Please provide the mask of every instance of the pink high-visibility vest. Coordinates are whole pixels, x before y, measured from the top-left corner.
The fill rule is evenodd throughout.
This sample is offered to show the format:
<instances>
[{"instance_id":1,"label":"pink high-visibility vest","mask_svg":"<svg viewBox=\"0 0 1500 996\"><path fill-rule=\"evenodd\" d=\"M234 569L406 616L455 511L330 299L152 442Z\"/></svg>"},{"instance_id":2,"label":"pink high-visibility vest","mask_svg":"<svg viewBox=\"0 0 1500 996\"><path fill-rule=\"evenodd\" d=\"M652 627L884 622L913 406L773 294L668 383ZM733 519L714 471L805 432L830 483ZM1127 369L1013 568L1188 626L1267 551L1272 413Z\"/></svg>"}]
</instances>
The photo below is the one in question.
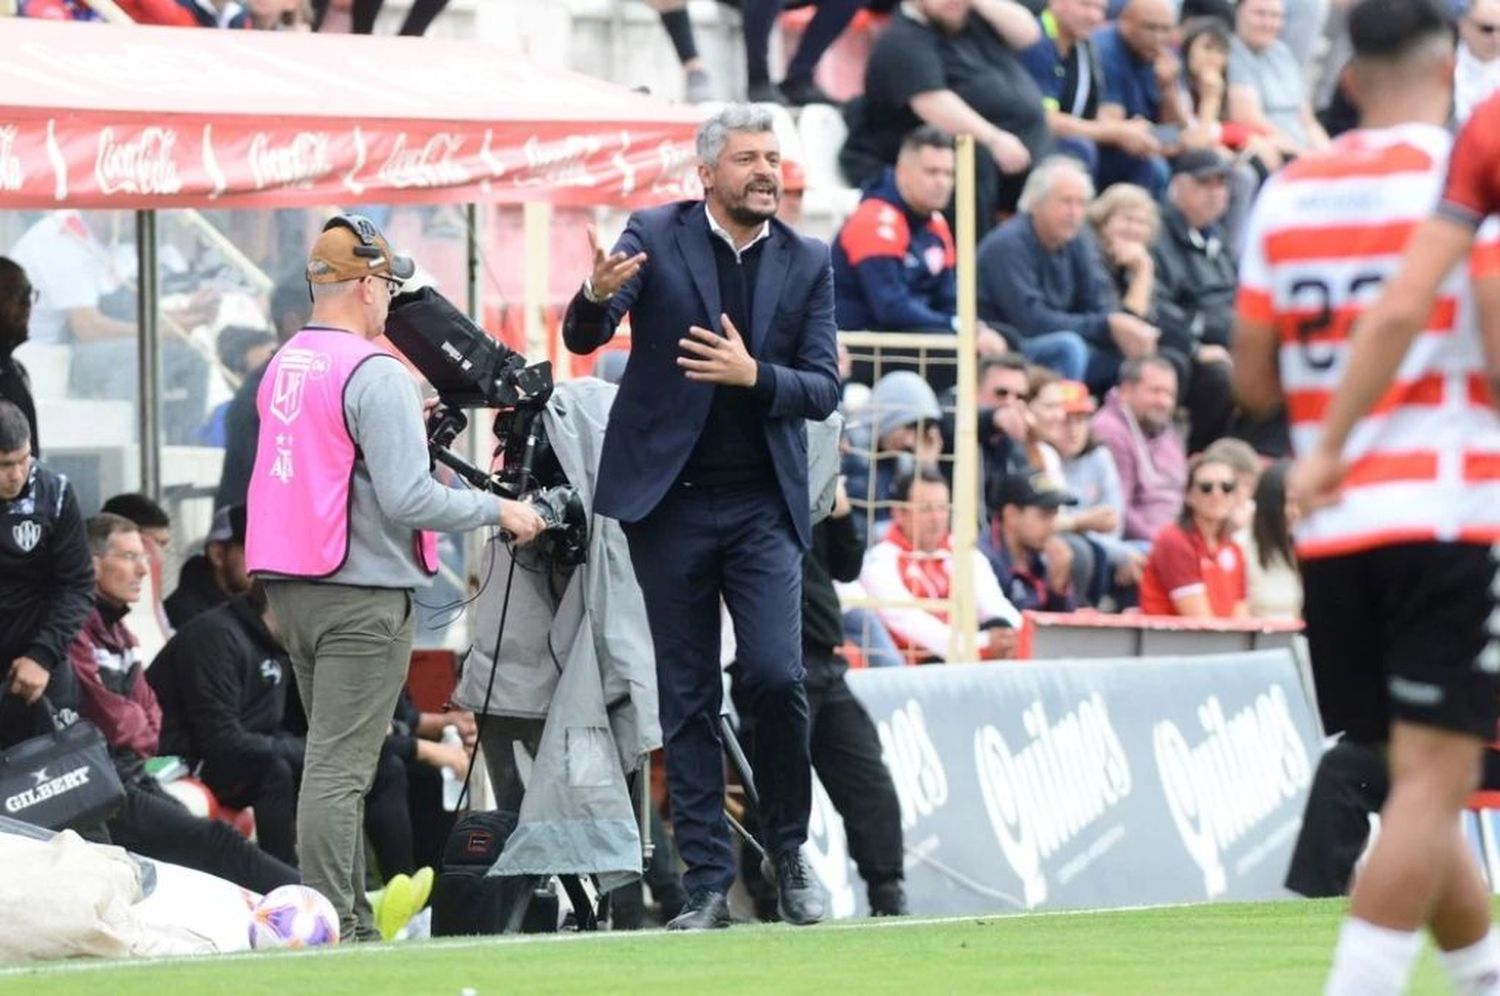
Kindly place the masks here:
<instances>
[{"instance_id":1,"label":"pink high-visibility vest","mask_svg":"<svg viewBox=\"0 0 1500 996\"><path fill-rule=\"evenodd\" d=\"M364 361L384 353L379 347L351 332L308 326L286 343L271 360L257 394L260 430L247 501L246 570L300 578L327 578L343 567L348 555L350 492L358 451L345 419L344 396L349 379ZM413 531L413 555L422 570L435 575L438 563L436 537L432 532Z\"/></svg>"}]
</instances>

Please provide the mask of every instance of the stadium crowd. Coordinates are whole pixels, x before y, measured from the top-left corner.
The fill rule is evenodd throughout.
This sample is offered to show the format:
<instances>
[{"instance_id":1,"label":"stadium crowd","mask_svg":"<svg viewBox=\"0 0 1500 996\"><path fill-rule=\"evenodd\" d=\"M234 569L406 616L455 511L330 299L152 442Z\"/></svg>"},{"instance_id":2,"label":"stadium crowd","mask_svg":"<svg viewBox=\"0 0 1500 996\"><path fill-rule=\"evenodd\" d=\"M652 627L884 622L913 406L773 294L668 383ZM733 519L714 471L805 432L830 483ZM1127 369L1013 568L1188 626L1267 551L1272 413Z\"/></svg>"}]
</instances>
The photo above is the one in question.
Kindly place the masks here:
<instances>
[{"instance_id":1,"label":"stadium crowd","mask_svg":"<svg viewBox=\"0 0 1500 996\"><path fill-rule=\"evenodd\" d=\"M1337 79L1344 0L1115 0L910 0L887 12L864 73L863 93L843 108L849 131L838 164L861 198L832 238L835 316L843 332L951 333L958 321L954 226L955 133L977 140L979 547L953 548L956 374L944 349L852 349L841 353L842 473L848 500L837 515L838 567L822 573L839 600L822 602L817 655L874 667L942 662L951 643L947 616L901 602L949 596L959 570L973 577L984 659L1016 657L1023 612L1132 612L1202 618L1299 619L1302 610L1283 475L1289 450L1285 418L1251 418L1233 406L1234 302L1247 213L1266 177L1352 125ZM183 329L213 326L213 353L171 336L163 349L166 441L224 450L212 526L165 593L174 542L170 513L143 495L116 495L90 509L45 464L48 431L17 353L23 343L66 348L70 396L133 398L136 325L120 217L60 210L30 217L0 263L0 501L51 502L44 572L20 573L0 533L0 603L32 607L0 620L0 662L11 662L10 691L32 699L42 670L76 693L76 708L105 732L131 800L106 829L117 843L207 869L260 891L297 878L294 820L307 729L274 612L245 569L246 499L260 426L254 400L274 351L307 321L303 217L281 212L230 234L274 279L248 314L234 318L209 291L178 295L168 319ZM468 754L441 738L449 725L472 745L476 720L458 709L424 714L403 694L386 735L363 823L393 901L383 928L409 916L453 818L439 804L442 769L465 775ZM780 3L742 0L750 99L795 107L832 101L814 80L817 63L860 8L846 0L822 0L780 83L772 84L766 51ZM267 0L119 0L141 23L317 31L331 4ZM1458 116L1500 86L1500 0L1472 0L1459 19ZM188 817L160 788L158 757L180 756L227 811L253 806L258 848L217 822ZM696 102L707 97L707 75L683 5L657 5ZM899 870L882 865L890 841L864 842L872 906L900 913ZM20 16L86 20L90 8L73 0L18 0ZM801 168L788 162L780 216L795 226ZM422 34L445 2L414 2L401 33ZM381 3L333 4L368 34ZM408 227L422 238L452 219L426 211ZM187 282L196 260L168 252L164 264ZM210 396L210 378L223 378L233 396ZM23 723L0 713L6 743Z\"/></svg>"}]
</instances>

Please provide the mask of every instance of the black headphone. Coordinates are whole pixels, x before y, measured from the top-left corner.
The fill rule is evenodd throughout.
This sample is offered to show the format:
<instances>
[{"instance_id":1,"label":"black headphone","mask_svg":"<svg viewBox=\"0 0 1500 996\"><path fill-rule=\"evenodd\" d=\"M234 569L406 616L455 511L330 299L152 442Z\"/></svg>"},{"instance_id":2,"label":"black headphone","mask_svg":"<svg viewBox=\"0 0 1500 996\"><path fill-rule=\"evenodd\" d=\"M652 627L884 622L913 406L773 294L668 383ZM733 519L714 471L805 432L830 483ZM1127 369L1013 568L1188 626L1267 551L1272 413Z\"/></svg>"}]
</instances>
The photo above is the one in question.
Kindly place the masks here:
<instances>
[{"instance_id":1,"label":"black headphone","mask_svg":"<svg viewBox=\"0 0 1500 996\"><path fill-rule=\"evenodd\" d=\"M338 214L328 220L323 227L324 232L336 227L344 228L354 233L359 240L359 244L353 248L354 254L362 258L380 259L386 255L386 250L381 248L379 242L383 238L377 226L365 216L357 214Z\"/></svg>"}]
</instances>

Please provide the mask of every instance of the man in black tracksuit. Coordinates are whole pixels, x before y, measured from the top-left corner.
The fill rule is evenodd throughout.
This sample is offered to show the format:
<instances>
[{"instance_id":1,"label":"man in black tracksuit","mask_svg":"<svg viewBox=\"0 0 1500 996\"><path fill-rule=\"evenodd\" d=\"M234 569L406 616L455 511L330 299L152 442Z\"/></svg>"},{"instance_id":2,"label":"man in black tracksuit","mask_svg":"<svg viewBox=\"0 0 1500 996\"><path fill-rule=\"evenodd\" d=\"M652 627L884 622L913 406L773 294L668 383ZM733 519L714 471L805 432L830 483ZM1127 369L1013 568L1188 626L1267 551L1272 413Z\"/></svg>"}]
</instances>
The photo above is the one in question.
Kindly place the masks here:
<instances>
[{"instance_id":1,"label":"man in black tracksuit","mask_svg":"<svg viewBox=\"0 0 1500 996\"><path fill-rule=\"evenodd\" d=\"M254 806L258 841L266 852L289 864L296 865L294 822L297 786L306 742L282 728L291 674L289 657L273 633L262 587L255 585L252 590L193 618L168 641L145 674L163 711L159 753L178 755L199 766L198 775L220 802L235 808Z\"/></svg>"},{"instance_id":2,"label":"man in black tracksuit","mask_svg":"<svg viewBox=\"0 0 1500 996\"><path fill-rule=\"evenodd\" d=\"M0 400L0 746L8 746L51 729L46 712L34 705L43 694L65 716L74 716L78 705L76 681L67 663L69 646L93 607L93 569L82 518L72 486L63 477L40 466L30 456L31 426L21 409L9 402Z\"/></svg>"},{"instance_id":3,"label":"man in black tracksuit","mask_svg":"<svg viewBox=\"0 0 1500 996\"><path fill-rule=\"evenodd\" d=\"M834 511L813 528L812 545L804 557L802 621L805 685L809 707L812 765L843 821L850 855L866 885L871 914L876 916L905 914L903 842L899 802L892 779L881 758L882 748L873 721L845 682L848 665L838 651L845 641L842 610L833 581L853 582L861 572L865 544L840 477ZM748 743L754 731L745 723L741 732ZM737 671L733 670L737 708L740 691ZM759 886L752 871L746 877L752 890ZM743 869L752 869L755 862L745 862Z\"/></svg>"}]
</instances>

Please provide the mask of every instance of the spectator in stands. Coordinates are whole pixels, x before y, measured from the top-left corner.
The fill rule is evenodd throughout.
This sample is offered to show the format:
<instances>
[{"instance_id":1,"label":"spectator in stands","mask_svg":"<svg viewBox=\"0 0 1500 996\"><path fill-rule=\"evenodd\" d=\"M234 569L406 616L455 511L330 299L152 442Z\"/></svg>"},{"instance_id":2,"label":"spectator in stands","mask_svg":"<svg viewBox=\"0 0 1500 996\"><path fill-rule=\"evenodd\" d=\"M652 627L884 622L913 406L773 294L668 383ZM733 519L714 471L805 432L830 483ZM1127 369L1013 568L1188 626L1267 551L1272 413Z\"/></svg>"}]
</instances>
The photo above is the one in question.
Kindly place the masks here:
<instances>
[{"instance_id":1,"label":"spectator in stands","mask_svg":"<svg viewBox=\"0 0 1500 996\"><path fill-rule=\"evenodd\" d=\"M1178 95L1180 66L1171 45L1176 28L1174 6L1167 0L1130 0L1117 21L1104 27L1095 36L1094 43L1104 82L1104 93L1098 116L1102 122L1139 122L1136 127L1150 127L1158 145L1143 156L1118 146L1100 148L1098 170L1101 188L1116 182L1132 182L1158 195L1165 187L1169 173L1162 155L1178 144L1186 122Z\"/></svg>"},{"instance_id":2,"label":"spectator in stands","mask_svg":"<svg viewBox=\"0 0 1500 996\"><path fill-rule=\"evenodd\" d=\"M0 747L7 747L53 728L46 710L34 707L44 693L56 710L73 712L78 706L76 682L67 662L68 647L91 610L94 583L83 520L74 490L66 478L39 465L30 455L30 426L23 412L11 402L0 399L0 607L0 728Z\"/></svg>"},{"instance_id":3,"label":"spectator in stands","mask_svg":"<svg viewBox=\"0 0 1500 996\"><path fill-rule=\"evenodd\" d=\"M1007 474L1023 472L1031 468L1027 450L1028 426L1027 399L1031 391L1027 362L1020 355L1008 354L985 360L980 366L977 396L979 432L985 482L996 482Z\"/></svg>"},{"instance_id":4,"label":"spectator in stands","mask_svg":"<svg viewBox=\"0 0 1500 996\"><path fill-rule=\"evenodd\" d=\"M1061 459L1051 442L1064 424L1063 387L1064 381L1052 370L1039 366L1028 367L1028 392L1026 402L1026 419L1027 423L1026 448L1028 469L1042 472L1060 487L1062 478Z\"/></svg>"},{"instance_id":5,"label":"spectator in stands","mask_svg":"<svg viewBox=\"0 0 1500 996\"><path fill-rule=\"evenodd\" d=\"M1249 613L1254 618L1289 621L1302 619L1302 588L1291 533L1298 516L1296 506L1286 497L1285 478L1287 463L1278 462L1260 474L1253 501L1253 515L1248 544L1243 547L1247 568L1247 585Z\"/></svg>"},{"instance_id":6,"label":"spectator in stands","mask_svg":"<svg viewBox=\"0 0 1500 996\"><path fill-rule=\"evenodd\" d=\"M410 7L399 31L402 36L421 36L448 4L448 0L412 0ZM352 0L352 17L351 34L372 34L384 0ZM311 0L313 12L313 31L320 31L332 0Z\"/></svg>"},{"instance_id":7,"label":"spectator in stands","mask_svg":"<svg viewBox=\"0 0 1500 996\"><path fill-rule=\"evenodd\" d=\"M39 19L88 21L98 19L98 15L82 0L18 0L15 9L17 16Z\"/></svg>"},{"instance_id":8,"label":"spectator in stands","mask_svg":"<svg viewBox=\"0 0 1500 996\"><path fill-rule=\"evenodd\" d=\"M243 505L217 509L202 553L194 555L182 565L177 589L164 601L165 612L172 627L180 628L197 616L249 591L252 585L245 566L246 509Z\"/></svg>"},{"instance_id":9,"label":"spectator in stands","mask_svg":"<svg viewBox=\"0 0 1500 996\"><path fill-rule=\"evenodd\" d=\"M1077 607L1071 574L1072 560L1068 546L1057 544L1056 523L1061 508L1078 504L1076 499L1043 472L1007 476L1001 483L998 501L999 509L979 543L1004 593L1017 609L1068 613Z\"/></svg>"},{"instance_id":10,"label":"spectator in stands","mask_svg":"<svg viewBox=\"0 0 1500 996\"><path fill-rule=\"evenodd\" d=\"M1123 538L1150 543L1160 530L1176 519L1181 510L1186 472L1186 456L1181 438L1172 424L1177 394L1177 377L1174 365L1160 356L1150 355L1129 360L1121 368L1119 386L1109 392L1093 426L1096 437L1109 449L1118 471L1125 504Z\"/></svg>"},{"instance_id":11,"label":"spectator in stands","mask_svg":"<svg viewBox=\"0 0 1500 996\"><path fill-rule=\"evenodd\" d=\"M936 466L944 447L940 424L943 414L933 389L916 372L899 370L885 375L875 385L859 417L863 424L850 427L855 445L845 452L843 466L848 492L856 507L865 513L873 523L883 523L889 518L893 487L898 478L911 472L914 466Z\"/></svg>"},{"instance_id":12,"label":"spectator in stands","mask_svg":"<svg viewBox=\"0 0 1500 996\"><path fill-rule=\"evenodd\" d=\"M1181 50L1180 94L1185 100L1189 123L1182 140L1189 148L1216 148L1233 154L1243 152L1256 165L1260 179L1281 166L1282 156L1268 137L1269 129L1227 120L1228 72L1233 28L1216 18L1206 17L1185 24Z\"/></svg>"},{"instance_id":13,"label":"spectator in stands","mask_svg":"<svg viewBox=\"0 0 1500 996\"><path fill-rule=\"evenodd\" d=\"M214 500L215 509L245 504L256 452L260 423L257 405L257 396L269 358L246 375L231 401L224 417L225 451L220 481ZM304 277L300 276L281 281L274 289L270 298L271 321L279 343L283 344L300 330L307 320L311 306Z\"/></svg>"},{"instance_id":14,"label":"spectator in stands","mask_svg":"<svg viewBox=\"0 0 1500 996\"><path fill-rule=\"evenodd\" d=\"M1160 234L1152 249L1156 281L1156 321L1162 330L1161 351L1176 361L1190 420L1189 452L1198 452L1228 432L1233 415L1229 344L1237 282L1235 262L1219 224L1228 206L1228 164L1211 149L1194 149L1177 158Z\"/></svg>"},{"instance_id":15,"label":"spectator in stands","mask_svg":"<svg viewBox=\"0 0 1500 996\"><path fill-rule=\"evenodd\" d=\"M896 641L905 651L910 663L940 662L948 658L952 628L945 614L928 609L900 607L899 603L913 599L948 599L955 567L971 571L981 631L978 635L981 656L986 659L1014 657L1021 616L1003 592L990 565L981 550L954 551L950 531L951 510L948 483L936 469L924 466L902 476L893 487L892 497L898 503L892 514L892 526L885 538L866 553L860 580L869 597L897 605L880 609L880 616Z\"/></svg>"},{"instance_id":16,"label":"spectator in stands","mask_svg":"<svg viewBox=\"0 0 1500 996\"><path fill-rule=\"evenodd\" d=\"M1284 158L1327 147L1329 139L1312 108L1302 67L1290 47L1278 36L1284 21L1283 0L1241 0L1236 10L1235 36L1231 42L1228 101L1229 119L1267 133Z\"/></svg>"},{"instance_id":17,"label":"spectator in stands","mask_svg":"<svg viewBox=\"0 0 1500 996\"><path fill-rule=\"evenodd\" d=\"M145 768L145 762L157 754L162 714L144 672L134 637L122 621L129 604L138 599L146 572L145 551L137 526L120 516L104 513L87 521L97 589L95 606L68 652L80 689L80 712L104 734L127 794L121 808L107 823L112 842L145 856L202 870L261 893L301 880L296 870L256 847L225 823L200 819L164 791Z\"/></svg>"},{"instance_id":18,"label":"spectator in stands","mask_svg":"<svg viewBox=\"0 0 1500 996\"><path fill-rule=\"evenodd\" d=\"M69 368L69 394L79 398L135 400L138 383L134 288L92 226L128 224L128 215L122 212L93 212L86 215L70 209L45 213L12 245L11 258L25 269L38 294L30 315L29 338L35 344L72 346ZM163 404L163 431L167 443L190 443L193 430L201 423L205 406L208 370L206 361L183 336L170 332L173 327L191 329L206 320L219 301L210 294L199 294L187 306L167 314L168 328L162 339L162 382L174 388Z\"/></svg>"},{"instance_id":19,"label":"spectator in stands","mask_svg":"<svg viewBox=\"0 0 1500 996\"><path fill-rule=\"evenodd\" d=\"M1459 38L1454 75L1454 116L1459 123L1465 122L1474 108L1500 88L1500 0L1470 0L1468 7L1458 21Z\"/></svg>"},{"instance_id":20,"label":"spectator in stands","mask_svg":"<svg viewBox=\"0 0 1500 996\"><path fill-rule=\"evenodd\" d=\"M884 171L878 180L865 188L860 205L845 222L832 245L836 318L839 329L861 331L956 331L955 251L951 233L942 212L949 202L954 188L954 142L950 135L926 124L912 131L903 139L895 166ZM1004 345L993 346L986 352L1004 352Z\"/></svg>"},{"instance_id":21,"label":"spectator in stands","mask_svg":"<svg viewBox=\"0 0 1500 996\"><path fill-rule=\"evenodd\" d=\"M1043 37L1024 53L1023 61L1043 94L1048 124L1056 141L1054 148L1080 159L1103 189L1104 182L1099 171L1100 147L1118 149L1126 156L1143 161L1160 154L1161 147L1148 120L1113 118L1101 121L1098 113L1105 83L1090 35L1104 22L1105 0L1051 0L1039 18Z\"/></svg>"},{"instance_id":22,"label":"spectator in stands","mask_svg":"<svg viewBox=\"0 0 1500 996\"><path fill-rule=\"evenodd\" d=\"M1220 460L1228 464L1235 472L1238 484L1231 514L1231 528L1233 537L1243 550L1247 549L1255 506L1255 496L1263 469L1262 461L1252 446L1243 440L1226 436L1215 441L1202 451L1203 456Z\"/></svg>"},{"instance_id":23,"label":"spectator in stands","mask_svg":"<svg viewBox=\"0 0 1500 996\"><path fill-rule=\"evenodd\" d=\"M1097 606L1109 591L1122 592L1137 586L1145 558L1140 550L1122 540L1124 501L1118 472L1110 450L1097 442L1091 430L1091 421L1097 407L1086 386L1079 382L1064 382L1063 391L1064 423L1054 444L1062 459L1063 487L1079 499L1078 511L1060 511L1057 524L1060 535L1082 537L1092 550L1093 573L1080 573L1083 558L1075 557L1073 574L1075 590L1086 603Z\"/></svg>"},{"instance_id":24,"label":"spectator in stands","mask_svg":"<svg viewBox=\"0 0 1500 996\"><path fill-rule=\"evenodd\" d=\"M237 808L254 807L257 842L270 854L289 865L296 865L294 815L305 740L282 729L291 670L288 656L275 635L275 620L265 601L264 588L258 584L249 591L186 622L158 654L145 674L162 711L160 752L182 756L222 804Z\"/></svg>"},{"instance_id":25,"label":"spectator in stands","mask_svg":"<svg viewBox=\"0 0 1500 996\"><path fill-rule=\"evenodd\" d=\"M30 428L30 455L39 460L41 455L35 407L27 370L14 356L14 352L27 340L30 313L37 296L23 269L10 259L0 256L0 399L12 403L24 414Z\"/></svg>"},{"instance_id":26,"label":"spectator in stands","mask_svg":"<svg viewBox=\"0 0 1500 996\"><path fill-rule=\"evenodd\" d=\"M740 0L748 77L747 99L752 102L786 104L799 107L814 103L837 104L814 82L814 72L823 55L850 23L863 5L863 0L810 0L815 10L789 60L784 79L779 86L770 82L768 58L771 33L783 8L783 0Z\"/></svg>"},{"instance_id":27,"label":"spectator in stands","mask_svg":"<svg viewBox=\"0 0 1500 996\"><path fill-rule=\"evenodd\" d=\"M778 202L776 215L779 220L793 228L797 228L801 226L804 200L806 189L806 173L802 165L794 159L782 159L782 195Z\"/></svg>"},{"instance_id":28,"label":"spectator in stands","mask_svg":"<svg viewBox=\"0 0 1500 996\"><path fill-rule=\"evenodd\" d=\"M1171 615L1195 618L1236 618L1248 616L1244 554L1231 537L1231 514L1238 482L1233 467L1218 458L1198 456L1188 466L1188 485L1180 521L1166 525L1155 538L1142 578L1140 596L1142 612L1153 615Z\"/></svg>"},{"instance_id":29,"label":"spectator in stands","mask_svg":"<svg viewBox=\"0 0 1500 996\"><path fill-rule=\"evenodd\" d=\"M1093 196L1092 180L1078 160L1058 155L1042 162L1028 179L1020 201L1021 213L985 237L978 247L978 306L981 319L1013 328L1021 335L1022 349L1069 380L1083 380L1098 392L1114 384L1121 359L1153 352L1159 332L1145 320L1122 310L1110 311L1098 279L1093 247L1083 230L1088 205ZM1026 347L1027 339L1046 335L1049 348L1057 350L1044 361L1036 346Z\"/></svg>"},{"instance_id":30,"label":"spectator in stands","mask_svg":"<svg viewBox=\"0 0 1500 996\"><path fill-rule=\"evenodd\" d=\"M310 30L309 11L301 0L246 0L246 6L250 16L250 27L256 30L281 30L304 31Z\"/></svg>"},{"instance_id":31,"label":"spectator in stands","mask_svg":"<svg viewBox=\"0 0 1500 996\"><path fill-rule=\"evenodd\" d=\"M993 225L997 211L1014 203L1022 178L1034 159L1040 158L1050 142L1041 94L1016 55L1036 42L1041 34L1033 14L1010 0L914 0L896 11L888 28L876 44L866 68L864 95L848 109L849 135L839 160L849 182L862 186L878 178L885 167L895 164L902 139L923 122L952 134L973 133L988 155L976 156L976 220L981 234Z\"/></svg>"},{"instance_id":32,"label":"spectator in stands","mask_svg":"<svg viewBox=\"0 0 1500 996\"><path fill-rule=\"evenodd\" d=\"M662 25L672 44L684 74L684 102L696 104L709 101L712 97L712 79L699 52L686 0L649 0L651 6L658 12Z\"/></svg>"},{"instance_id":33,"label":"spectator in stands","mask_svg":"<svg viewBox=\"0 0 1500 996\"><path fill-rule=\"evenodd\" d=\"M1142 187L1127 183L1117 183L1102 192L1089 206L1087 214L1109 311L1124 311L1156 326L1156 288L1155 265L1150 250L1160 228L1160 215L1152 195Z\"/></svg>"}]
</instances>

